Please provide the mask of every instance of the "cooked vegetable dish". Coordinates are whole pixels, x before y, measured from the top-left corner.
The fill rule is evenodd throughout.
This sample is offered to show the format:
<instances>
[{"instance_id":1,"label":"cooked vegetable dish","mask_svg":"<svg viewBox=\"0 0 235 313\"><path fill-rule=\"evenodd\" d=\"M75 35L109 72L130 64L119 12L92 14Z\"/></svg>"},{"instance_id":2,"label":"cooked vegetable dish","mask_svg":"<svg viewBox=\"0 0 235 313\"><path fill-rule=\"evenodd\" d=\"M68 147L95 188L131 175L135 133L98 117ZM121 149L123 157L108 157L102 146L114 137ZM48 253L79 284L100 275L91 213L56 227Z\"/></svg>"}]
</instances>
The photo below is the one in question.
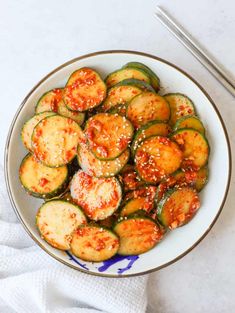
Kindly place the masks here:
<instances>
[{"instance_id":1,"label":"cooked vegetable dish","mask_svg":"<svg viewBox=\"0 0 235 313\"><path fill-rule=\"evenodd\" d=\"M208 168L209 146L206 136L206 130L196 112L195 105L189 97L178 92L160 95L160 79L150 68L140 62L129 62L121 68L109 74L104 81L93 68L80 68L71 74L65 86L55 88L42 95L36 104L35 113L22 127L21 138L28 153L22 161L19 170L20 183L30 195L44 200L36 215L36 224L42 238L49 244L58 249L67 250L83 260L97 262L112 258L115 254L126 255L135 255L147 252L159 243L169 231L186 224L194 217L200 206L199 193L208 181Z\"/></svg>"}]
</instances>

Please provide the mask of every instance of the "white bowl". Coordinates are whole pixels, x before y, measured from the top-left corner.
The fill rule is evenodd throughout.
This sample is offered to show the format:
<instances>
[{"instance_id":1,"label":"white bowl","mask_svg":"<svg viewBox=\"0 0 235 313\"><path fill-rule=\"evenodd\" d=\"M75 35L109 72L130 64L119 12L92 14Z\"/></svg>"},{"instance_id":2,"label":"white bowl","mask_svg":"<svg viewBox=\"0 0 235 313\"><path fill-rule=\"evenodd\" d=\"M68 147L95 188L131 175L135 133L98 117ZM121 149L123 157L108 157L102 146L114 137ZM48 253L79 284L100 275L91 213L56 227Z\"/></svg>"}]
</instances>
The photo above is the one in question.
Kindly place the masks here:
<instances>
[{"instance_id":1,"label":"white bowl","mask_svg":"<svg viewBox=\"0 0 235 313\"><path fill-rule=\"evenodd\" d=\"M120 277L144 274L164 267L171 264L191 251L207 234L220 214L227 195L231 173L231 155L229 142L226 129L217 108L209 96L198 83L182 70L166 61L144 53L125 51L104 51L83 56L70 61L56 69L40 81L29 93L24 100L16 114L10 128L6 144L5 159L5 174L8 191L14 209L25 229L40 247L57 260L73 268L88 273L103 276ZM35 225L35 215L42 201L29 196L22 188L18 176L18 170L22 159L27 152L20 141L20 133L23 123L33 115L36 102L43 93L55 87L62 87L71 73L78 68L86 66L94 68L104 77L109 73L119 68L129 61L137 61L145 64L155 71L161 80L162 94L170 92L180 92L189 96L195 104L196 109L206 128L211 150L209 160L210 175L208 184L200 194L202 206L199 211L190 223L169 233L155 248L144 254L133 257L118 257L111 261L97 263L85 262L65 252L53 248L41 239Z\"/></svg>"}]
</instances>

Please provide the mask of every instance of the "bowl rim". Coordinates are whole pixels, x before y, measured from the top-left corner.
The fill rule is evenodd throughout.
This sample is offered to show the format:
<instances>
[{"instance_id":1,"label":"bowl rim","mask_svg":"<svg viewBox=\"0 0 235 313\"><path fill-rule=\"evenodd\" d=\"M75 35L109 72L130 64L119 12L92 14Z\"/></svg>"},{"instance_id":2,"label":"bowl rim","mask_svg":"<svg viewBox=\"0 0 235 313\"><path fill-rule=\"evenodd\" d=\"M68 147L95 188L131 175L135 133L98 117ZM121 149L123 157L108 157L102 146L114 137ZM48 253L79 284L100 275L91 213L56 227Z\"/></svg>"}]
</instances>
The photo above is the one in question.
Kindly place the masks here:
<instances>
[{"instance_id":1,"label":"bowl rim","mask_svg":"<svg viewBox=\"0 0 235 313\"><path fill-rule=\"evenodd\" d=\"M131 50L104 50L82 55L66 62L54 69L41 79L29 92L23 100L15 114L9 128L4 151L4 174L8 195L12 206L18 218L25 230L36 243L41 248L49 255L61 263L81 272L92 275L101 277L120 278L138 276L148 274L157 271L170 265L178 261L194 249L207 235L214 225L222 211L228 194L231 179L232 167L231 145L229 139L228 133L225 124L219 111L211 97L199 83L186 72L174 64L156 56L143 52ZM20 113L31 94L46 80L55 73L67 66L80 60L103 54L128 54L139 55L153 59L166 64L172 67L180 72L193 82L203 93L212 105L220 121L226 141L228 151L229 165L228 163L229 168L225 192L219 210L211 223L207 229L203 234L192 246L172 260L154 268L149 270L137 273L120 275L118 274L107 274L91 272L79 268L63 260L52 252L50 251L42 244L38 240L30 230L22 218L12 195L9 181L8 170L8 162L9 148L12 132L16 121Z\"/></svg>"}]
</instances>

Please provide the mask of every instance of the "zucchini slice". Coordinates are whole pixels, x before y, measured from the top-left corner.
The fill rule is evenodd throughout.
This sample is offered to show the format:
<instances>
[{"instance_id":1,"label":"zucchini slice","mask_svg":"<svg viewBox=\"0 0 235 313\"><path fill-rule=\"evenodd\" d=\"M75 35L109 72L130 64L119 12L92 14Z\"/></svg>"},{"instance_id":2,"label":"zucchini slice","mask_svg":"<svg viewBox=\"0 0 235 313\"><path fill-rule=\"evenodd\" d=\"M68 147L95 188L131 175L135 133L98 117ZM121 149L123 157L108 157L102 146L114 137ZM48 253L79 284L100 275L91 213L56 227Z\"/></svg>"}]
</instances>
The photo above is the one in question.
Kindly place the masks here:
<instances>
[{"instance_id":1,"label":"zucchini slice","mask_svg":"<svg viewBox=\"0 0 235 313\"><path fill-rule=\"evenodd\" d=\"M120 246L118 252L121 255L136 255L144 253L148 251L154 247L163 237L163 233L160 227L155 221L150 218L142 216L129 216L131 217L126 217L115 225L114 230L120 238Z\"/></svg>"},{"instance_id":2,"label":"zucchini slice","mask_svg":"<svg viewBox=\"0 0 235 313\"><path fill-rule=\"evenodd\" d=\"M191 128L196 130L202 133L203 134L205 134L205 129L202 123L198 117L194 116L185 116L179 119L178 119L174 127L174 131L179 130L177 129L187 128Z\"/></svg>"},{"instance_id":3,"label":"zucchini slice","mask_svg":"<svg viewBox=\"0 0 235 313\"><path fill-rule=\"evenodd\" d=\"M189 171L191 172L187 172L191 175L190 176L184 174L186 173L179 169L170 176L169 176L161 181L157 188L155 199L155 203L158 204L168 190L174 188L190 187L194 187L193 181L194 183L195 172ZM187 180L186 177L187 176Z\"/></svg>"},{"instance_id":4,"label":"zucchini slice","mask_svg":"<svg viewBox=\"0 0 235 313\"><path fill-rule=\"evenodd\" d=\"M168 186L166 182L164 181L162 182L158 185L155 197L155 204L157 205L163 197L165 193L168 189Z\"/></svg>"},{"instance_id":5,"label":"zucchini slice","mask_svg":"<svg viewBox=\"0 0 235 313\"><path fill-rule=\"evenodd\" d=\"M58 111L58 105L61 101L62 100L63 88L55 88L43 94L38 101L35 108L35 112L36 114L48 111L51 111L57 113Z\"/></svg>"},{"instance_id":6,"label":"zucchini slice","mask_svg":"<svg viewBox=\"0 0 235 313\"><path fill-rule=\"evenodd\" d=\"M159 202L164 196L168 189L176 188L189 187L195 188L196 191L199 192L203 189L206 184L208 180L208 169L207 167L203 167L198 171L183 171L180 169L175 172L170 176L165 179L158 185L155 198L155 203L158 204Z\"/></svg>"},{"instance_id":7,"label":"zucchini slice","mask_svg":"<svg viewBox=\"0 0 235 313\"><path fill-rule=\"evenodd\" d=\"M165 137L158 136L154 136L149 138L142 142L139 148L137 148L135 156L135 167L137 172L141 178L145 181L149 183L156 183L166 176L176 171L180 167L182 160L182 153L177 144L169 139Z\"/></svg>"},{"instance_id":8,"label":"zucchini slice","mask_svg":"<svg viewBox=\"0 0 235 313\"><path fill-rule=\"evenodd\" d=\"M52 167L58 167L66 164L70 162L75 156L77 151L77 147L78 143L84 140L84 135L80 127L74 120L58 115L54 115L43 119L42 121L38 123L34 129L32 136L32 140L33 152L37 159L47 166Z\"/></svg>"},{"instance_id":9,"label":"zucchini slice","mask_svg":"<svg viewBox=\"0 0 235 313\"><path fill-rule=\"evenodd\" d=\"M64 192L57 196L50 199L49 201L54 200L61 200L69 202L76 205L76 204L73 200L72 198L69 190L68 187L67 187Z\"/></svg>"},{"instance_id":10,"label":"zucchini slice","mask_svg":"<svg viewBox=\"0 0 235 313\"><path fill-rule=\"evenodd\" d=\"M195 186L196 190L199 192L204 188L208 181L209 174L209 170L207 166L206 166L202 168L196 173L196 177Z\"/></svg>"},{"instance_id":11,"label":"zucchini slice","mask_svg":"<svg viewBox=\"0 0 235 313\"><path fill-rule=\"evenodd\" d=\"M164 122L168 121L170 117L170 108L168 102L164 98L159 95L152 92L143 92L132 99L128 105L127 110L127 118L131 121L135 128L138 128L146 124L151 121L156 120Z\"/></svg>"},{"instance_id":12,"label":"zucchini slice","mask_svg":"<svg viewBox=\"0 0 235 313\"><path fill-rule=\"evenodd\" d=\"M129 165L129 164L125 166L122 171L121 171L119 176L124 188L124 191L127 191L134 190L144 185L145 184L138 176L133 165Z\"/></svg>"},{"instance_id":13,"label":"zucchini slice","mask_svg":"<svg viewBox=\"0 0 235 313\"><path fill-rule=\"evenodd\" d=\"M153 212L155 205L155 203L157 188L156 186L148 185L137 188L136 190L127 192L124 198L124 201L122 205L122 209L124 206L130 202L130 205L127 206L127 211L126 209L127 214L125 213L127 216L129 211L131 215L132 207L133 209L133 213L137 212L138 211L147 213L147 216L151 216ZM145 200L142 207L137 208L137 202L134 201L136 199L145 199ZM133 200L133 201L134 205L131 204L131 200Z\"/></svg>"},{"instance_id":14,"label":"zucchini slice","mask_svg":"<svg viewBox=\"0 0 235 313\"><path fill-rule=\"evenodd\" d=\"M202 190L206 184L208 180L208 173L209 175L208 167L206 166L196 171L184 171L180 170L176 171L173 175L173 178L176 180L175 185L180 186L184 186L186 185L194 187L199 193Z\"/></svg>"},{"instance_id":15,"label":"zucchini slice","mask_svg":"<svg viewBox=\"0 0 235 313\"><path fill-rule=\"evenodd\" d=\"M151 85L142 80L141 80L130 78L131 79L127 79L123 80L114 86L135 86L142 90L143 91L148 91L155 92L155 91Z\"/></svg>"},{"instance_id":16,"label":"zucchini slice","mask_svg":"<svg viewBox=\"0 0 235 313\"><path fill-rule=\"evenodd\" d=\"M69 110L82 112L96 107L105 99L106 95L106 86L99 74L92 69L84 67L80 69L73 72L69 78L64 90L63 99L66 105Z\"/></svg>"},{"instance_id":17,"label":"zucchini slice","mask_svg":"<svg viewBox=\"0 0 235 313\"><path fill-rule=\"evenodd\" d=\"M200 201L197 192L193 188L187 187L183 187L179 189L174 189L168 190L158 204L157 211L158 218L163 225L168 228L173 229L184 225L190 221L200 207Z\"/></svg>"},{"instance_id":18,"label":"zucchini slice","mask_svg":"<svg viewBox=\"0 0 235 313\"><path fill-rule=\"evenodd\" d=\"M63 96L63 89L61 88L56 88L45 93L39 100L37 104L35 109L36 113L39 113L47 111L52 111L66 117L68 117L74 120L80 125L82 125L85 119L85 113L75 112L68 110L62 98Z\"/></svg>"},{"instance_id":19,"label":"zucchini slice","mask_svg":"<svg viewBox=\"0 0 235 313\"><path fill-rule=\"evenodd\" d=\"M192 129L186 128L184 129L180 129L171 135L171 139L178 143L178 144L183 152L183 156L184 160L182 166L184 169L188 169L197 170L202 167L207 163L209 155L209 145L207 140L204 135L197 131Z\"/></svg>"},{"instance_id":20,"label":"zucchini slice","mask_svg":"<svg viewBox=\"0 0 235 313\"><path fill-rule=\"evenodd\" d=\"M122 69L115 71L108 75L106 79L105 80L107 87L109 88L115 85L124 80L129 79L137 79L143 81L150 84L150 78L148 74L146 74L146 72L141 69L129 68L125 68L127 69Z\"/></svg>"},{"instance_id":21,"label":"zucchini slice","mask_svg":"<svg viewBox=\"0 0 235 313\"><path fill-rule=\"evenodd\" d=\"M140 128L136 133L132 142L131 149L132 155L134 156L136 150L143 140L144 140L152 136L167 136L170 134L171 130L170 126L168 124L157 121L152 121L148 123Z\"/></svg>"},{"instance_id":22,"label":"zucchini slice","mask_svg":"<svg viewBox=\"0 0 235 313\"><path fill-rule=\"evenodd\" d=\"M169 103L171 111L171 117L169 122L171 126L174 126L177 120L182 117L185 116L191 115L195 115L195 108L193 103L191 99L189 99L186 95L179 93L168 93L170 94L166 94L164 97L167 101Z\"/></svg>"},{"instance_id":23,"label":"zucchini slice","mask_svg":"<svg viewBox=\"0 0 235 313\"><path fill-rule=\"evenodd\" d=\"M78 125L82 125L84 123L86 114L81 112L72 111L67 108L63 100L58 104L58 114L59 114L66 117L73 119L74 121L78 123Z\"/></svg>"},{"instance_id":24,"label":"zucchini slice","mask_svg":"<svg viewBox=\"0 0 235 313\"><path fill-rule=\"evenodd\" d=\"M110 230L100 226L91 224L90 225L80 226L73 234L71 244L71 252L77 257L86 261L96 262L100 262L109 259L116 254L119 248L119 238L115 233Z\"/></svg>"},{"instance_id":25,"label":"zucchini slice","mask_svg":"<svg viewBox=\"0 0 235 313\"><path fill-rule=\"evenodd\" d=\"M138 62L128 62L127 64L122 67L125 68L136 68L141 69L145 72L147 73L150 78L150 80L151 84L156 91L158 91L160 88L160 80L158 76L148 67L142 63Z\"/></svg>"},{"instance_id":26,"label":"zucchini slice","mask_svg":"<svg viewBox=\"0 0 235 313\"><path fill-rule=\"evenodd\" d=\"M99 177L109 177L114 176L121 171L121 170L125 165L128 161L130 154L130 150L126 149L120 156L113 160L107 161L100 160L96 158L95 157L92 152L88 149L87 145L79 145L78 148L78 162L83 171L92 176Z\"/></svg>"},{"instance_id":27,"label":"zucchini slice","mask_svg":"<svg viewBox=\"0 0 235 313\"><path fill-rule=\"evenodd\" d=\"M70 191L71 191L71 195L74 201L83 208L87 216L91 219L96 221L104 219L109 216L113 214L118 208L122 198L122 191L121 186L118 180L114 177L110 178L99 178L93 177L80 170L74 176L71 182Z\"/></svg>"},{"instance_id":28,"label":"zucchini slice","mask_svg":"<svg viewBox=\"0 0 235 313\"><path fill-rule=\"evenodd\" d=\"M61 199L67 201L71 203L75 203L74 204L76 203L74 202L70 192L70 190L66 192Z\"/></svg>"},{"instance_id":29,"label":"zucchini slice","mask_svg":"<svg viewBox=\"0 0 235 313\"><path fill-rule=\"evenodd\" d=\"M136 197L138 198L133 198L124 203L120 211L120 216L127 216L136 212L140 210L146 211L148 214L153 208L153 201L149 201L151 200L147 197Z\"/></svg>"},{"instance_id":30,"label":"zucchini slice","mask_svg":"<svg viewBox=\"0 0 235 313\"><path fill-rule=\"evenodd\" d=\"M117 114L125 117L126 115L127 104L126 103L124 104L119 104L112 107L107 111L108 113Z\"/></svg>"},{"instance_id":31,"label":"zucchini slice","mask_svg":"<svg viewBox=\"0 0 235 313\"><path fill-rule=\"evenodd\" d=\"M155 204L158 204L159 202L163 197L168 189L175 187L180 188L188 185L184 183L181 179L181 177L178 181L175 176L176 174L182 172L183 174L182 170L179 169L170 176L169 176L161 181L157 188L157 190L155 196Z\"/></svg>"},{"instance_id":32,"label":"zucchini slice","mask_svg":"<svg viewBox=\"0 0 235 313\"><path fill-rule=\"evenodd\" d=\"M143 91L139 88L134 86L128 85L129 86L122 85L120 86L115 86L111 88L108 92L106 99L104 101L101 106L101 111L106 112L108 111L112 108L118 105L124 105L128 102L134 97L142 92Z\"/></svg>"},{"instance_id":33,"label":"zucchini slice","mask_svg":"<svg viewBox=\"0 0 235 313\"><path fill-rule=\"evenodd\" d=\"M131 140L133 135L133 126L126 118L121 116L117 114L103 113L99 113L92 117L87 121L85 129L85 133L88 139L89 147L92 152L98 159L105 160L112 160L120 156L127 147Z\"/></svg>"},{"instance_id":34,"label":"zucchini slice","mask_svg":"<svg viewBox=\"0 0 235 313\"><path fill-rule=\"evenodd\" d=\"M49 199L54 197L62 193L66 188L68 184L69 175L67 166L63 166L58 168L52 168L45 166L36 160L34 156L29 154L24 157L21 163L19 170L19 176L21 183L25 189L30 194L35 197Z\"/></svg>"},{"instance_id":35,"label":"zucchini slice","mask_svg":"<svg viewBox=\"0 0 235 313\"><path fill-rule=\"evenodd\" d=\"M41 235L43 239L47 241L50 245L58 249L65 250L69 249L72 238L72 234L77 228L79 226L86 223L86 218L83 212L78 206L65 201L59 200L52 200L45 203L40 207L36 217L36 224Z\"/></svg>"},{"instance_id":36,"label":"zucchini slice","mask_svg":"<svg viewBox=\"0 0 235 313\"><path fill-rule=\"evenodd\" d=\"M32 142L31 144L31 139L33 132L34 128L40 121L49 116L55 115L55 113L51 112L42 112L44 113L37 114L35 115L25 123L22 129L21 134L21 138L23 143L26 148L27 149L31 152L33 151Z\"/></svg>"}]
</instances>

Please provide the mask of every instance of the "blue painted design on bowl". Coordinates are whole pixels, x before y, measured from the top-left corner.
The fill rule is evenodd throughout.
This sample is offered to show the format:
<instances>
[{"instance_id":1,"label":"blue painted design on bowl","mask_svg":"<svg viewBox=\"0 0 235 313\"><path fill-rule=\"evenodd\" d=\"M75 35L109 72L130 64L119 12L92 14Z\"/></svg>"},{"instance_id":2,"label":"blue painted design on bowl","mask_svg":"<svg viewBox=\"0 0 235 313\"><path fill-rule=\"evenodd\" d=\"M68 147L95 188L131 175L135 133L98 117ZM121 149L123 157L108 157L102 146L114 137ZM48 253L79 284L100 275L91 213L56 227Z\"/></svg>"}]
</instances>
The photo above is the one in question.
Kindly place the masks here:
<instances>
[{"instance_id":1,"label":"blue painted design on bowl","mask_svg":"<svg viewBox=\"0 0 235 313\"><path fill-rule=\"evenodd\" d=\"M129 261L125 267L121 267L117 269L117 274L121 275L122 274L126 271L132 268L133 264L139 259L139 255L135 255L123 256L118 254L113 257L112 258L105 261L103 261L103 264L97 268L99 272L103 272L107 271L110 267L117 263L121 262L125 260ZM73 261L78 265L84 269L88 271L89 271L89 268L87 267L87 263L84 264L80 262L81 261L74 256L68 251L65 251L65 252L69 257L69 259Z\"/></svg>"},{"instance_id":2,"label":"blue painted design on bowl","mask_svg":"<svg viewBox=\"0 0 235 313\"><path fill-rule=\"evenodd\" d=\"M134 255L126 256L119 255L117 254L112 258L105 261L103 261L103 265L97 268L99 272L104 272L111 266L115 264L124 260L128 260L129 261L126 267L120 268L118 269L117 274L121 274L126 271L130 269L134 263L139 257L138 255Z\"/></svg>"},{"instance_id":3,"label":"blue painted design on bowl","mask_svg":"<svg viewBox=\"0 0 235 313\"><path fill-rule=\"evenodd\" d=\"M89 271L89 269L86 264L82 264L82 263L78 261L78 259L73 256L70 252L66 251L65 251L67 255L68 255L70 260L72 260L77 264L84 269L85 269Z\"/></svg>"}]
</instances>

